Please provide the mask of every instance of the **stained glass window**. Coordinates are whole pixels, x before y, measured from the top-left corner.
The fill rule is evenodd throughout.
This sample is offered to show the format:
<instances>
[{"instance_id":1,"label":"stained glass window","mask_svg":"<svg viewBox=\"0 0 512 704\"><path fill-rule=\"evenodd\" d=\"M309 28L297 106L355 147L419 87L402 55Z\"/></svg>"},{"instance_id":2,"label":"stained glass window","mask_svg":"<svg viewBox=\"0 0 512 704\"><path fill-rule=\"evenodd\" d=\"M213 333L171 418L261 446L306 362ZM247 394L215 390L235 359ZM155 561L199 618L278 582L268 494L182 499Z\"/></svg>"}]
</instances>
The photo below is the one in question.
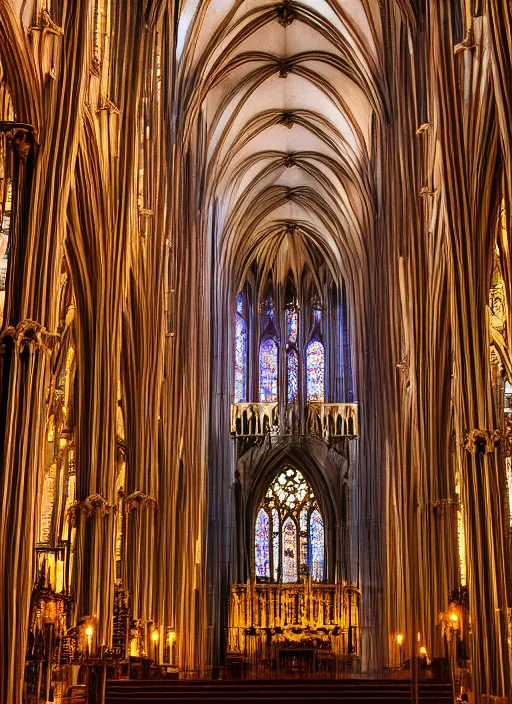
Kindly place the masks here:
<instances>
[{"instance_id":1,"label":"stained glass window","mask_svg":"<svg viewBox=\"0 0 512 704\"><path fill-rule=\"evenodd\" d=\"M278 354L278 349L276 341L272 338L267 338L261 343L259 356L260 376L260 402L268 402L277 401Z\"/></svg>"},{"instance_id":2,"label":"stained glass window","mask_svg":"<svg viewBox=\"0 0 512 704\"><path fill-rule=\"evenodd\" d=\"M256 523L255 534L256 576L262 578L271 577L273 581L296 582L302 577L310 574L315 581L322 581L324 577L324 556L325 544L323 520L311 486L299 470L287 465L272 481L261 503ZM272 526L272 533L270 541L270 521Z\"/></svg>"},{"instance_id":3,"label":"stained glass window","mask_svg":"<svg viewBox=\"0 0 512 704\"><path fill-rule=\"evenodd\" d=\"M283 525L283 583L296 582L298 577L297 570L297 529L295 522L291 516L288 516Z\"/></svg>"},{"instance_id":4,"label":"stained glass window","mask_svg":"<svg viewBox=\"0 0 512 704\"><path fill-rule=\"evenodd\" d=\"M298 315L297 311L295 307L290 307L286 309L287 333L287 338L289 343L297 343L298 321Z\"/></svg>"},{"instance_id":5,"label":"stained glass window","mask_svg":"<svg viewBox=\"0 0 512 704\"><path fill-rule=\"evenodd\" d=\"M244 310L244 301L243 294L239 294L237 298L236 310L235 351L235 390L234 399L235 403L246 401L247 381L247 322L243 316Z\"/></svg>"},{"instance_id":6,"label":"stained glass window","mask_svg":"<svg viewBox=\"0 0 512 704\"><path fill-rule=\"evenodd\" d=\"M324 345L318 340L313 340L308 344L306 352L306 367L307 377L306 381L307 387L307 398L311 401L324 401Z\"/></svg>"},{"instance_id":7,"label":"stained glass window","mask_svg":"<svg viewBox=\"0 0 512 704\"><path fill-rule=\"evenodd\" d=\"M297 351L293 350L288 352L287 361L288 391L288 403L292 403L297 399L298 393L298 373L299 369L298 356Z\"/></svg>"},{"instance_id":8,"label":"stained glass window","mask_svg":"<svg viewBox=\"0 0 512 704\"><path fill-rule=\"evenodd\" d=\"M266 510L261 508L258 513L256 522L255 539L255 550L256 576L265 578L270 577L270 561L269 557L270 547L270 535L269 516Z\"/></svg>"},{"instance_id":9,"label":"stained glass window","mask_svg":"<svg viewBox=\"0 0 512 704\"><path fill-rule=\"evenodd\" d=\"M324 530L323 521L319 511L315 509L311 514L310 521L311 566L311 573L313 581L319 581L323 580L324 572Z\"/></svg>"},{"instance_id":10,"label":"stained glass window","mask_svg":"<svg viewBox=\"0 0 512 704\"><path fill-rule=\"evenodd\" d=\"M279 576L279 564L280 562L279 557L280 535L280 523L279 512L276 508L272 508L272 513L273 542L273 553L272 557L273 561L273 575L274 581L278 582Z\"/></svg>"}]
</instances>

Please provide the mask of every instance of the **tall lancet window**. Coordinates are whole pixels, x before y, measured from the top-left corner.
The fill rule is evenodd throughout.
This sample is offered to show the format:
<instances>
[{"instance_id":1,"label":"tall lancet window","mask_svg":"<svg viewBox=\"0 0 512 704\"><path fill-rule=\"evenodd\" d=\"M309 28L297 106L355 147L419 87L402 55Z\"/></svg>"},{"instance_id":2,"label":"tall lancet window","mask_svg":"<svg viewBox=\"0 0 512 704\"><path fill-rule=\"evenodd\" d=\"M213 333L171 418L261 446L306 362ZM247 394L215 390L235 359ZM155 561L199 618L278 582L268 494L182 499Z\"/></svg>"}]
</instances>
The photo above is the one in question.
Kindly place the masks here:
<instances>
[{"instance_id":1,"label":"tall lancet window","mask_svg":"<svg viewBox=\"0 0 512 704\"><path fill-rule=\"evenodd\" d=\"M265 301L263 305L262 316L262 336L259 353L259 390L260 402L265 403L278 401L278 353L277 334L274 322L274 306L272 298L269 296Z\"/></svg>"},{"instance_id":2,"label":"tall lancet window","mask_svg":"<svg viewBox=\"0 0 512 704\"><path fill-rule=\"evenodd\" d=\"M312 340L307 347L306 356L307 378L307 397L309 401L324 401L324 378L325 374L324 345L318 340Z\"/></svg>"},{"instance_id":3,"label":"tall lancet window","mask_svg":"<svg viewBox=\"0 0 512 704\"><path fill-rule=\"evenodd\" d=\"M239 293L236 302L236 320L235 343L235 392L234 399L235 403L243 402L247 400L247 331L246 308L245 297L243 293Z\"/></svg>"},{"instance_id":4,"label":"tall lancet window","mask_svg":"<svg viewBox=\"0 0 512 704\"><path fill-rule=\"evenodd\" d=\"M286 310L287 338L287 378L288 390L287 397L288 403L292 403L297 400L299 385L299 358L297 348L298 324L298 313L295 303L290 303Z\"/></svg>"},{"instance_id":5,"label":"tall lancet window","mask_svg":"<svg viewBox=\"0 0 512 704\"><path fill-rule=\"evenodd\" d=\"M266 581L293 583L310 574L314 581L323 581L325 577L325 536L323 519L314 493L309 483L298 469L287 465L275 477L268 488L258 510L255 528L255 572L258 579Z\"/></svg>"},{"instance_id":6,"label":"tall lancet window","mask_svg":"<svg viewBox=\"0 0 512 704\"><path fill-rule=\"evenodd\" d=\"M277 401L278 354L278 348L275 339L271 338L267 338L262 341L260 348L259 360L260 366L260 402L264 403Z\"/></svg>"},{"instance_id":7,"label":"tall lancet window","mask_svg":"<svg viewBox=\"0 0 512 704\"><path fill-rule=\"evenodd\" d=\"M306 382L307 400L324 402L325 374L325 353L324 346L320 338L321 332L321 310L317 302L313 300L313 327L309 342L306 349Z\"/></svg>"}]
</instances>

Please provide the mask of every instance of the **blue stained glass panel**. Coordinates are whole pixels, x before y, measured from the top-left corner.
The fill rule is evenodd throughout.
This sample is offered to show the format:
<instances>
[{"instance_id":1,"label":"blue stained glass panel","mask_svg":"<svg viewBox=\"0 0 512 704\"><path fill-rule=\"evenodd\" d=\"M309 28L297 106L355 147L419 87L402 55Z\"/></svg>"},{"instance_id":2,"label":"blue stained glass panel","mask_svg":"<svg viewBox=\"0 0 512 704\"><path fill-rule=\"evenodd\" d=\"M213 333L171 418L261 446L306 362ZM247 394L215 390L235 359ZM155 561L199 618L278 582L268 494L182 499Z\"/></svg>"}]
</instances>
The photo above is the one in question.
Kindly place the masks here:
<instances>
[{"instance_id":1,"label":"blue stained glass panel","mask_svg":"<svg viewBox=\"0 0 512 704\"><path fill-rule=\"evenodd\" d=\"M239 293L237 297L236 304L236 312L240 314L244 314L244 298L242 293Z\"/></svg>"},{"instance_id":2,"label":"blue stained glass panel","mask_svg":"<svg viewBox=\"0 0 512 704\"><path fill-rule=\"evenodd\" d=\"M324 401L324 371L325 367L324 350L323 344L317 340L313 340L308 344L306 354L306 362L307 378L306 382L307 388L307 398L311 401Z\"/></svg>"},{"instance_id":3,"label":"blue stained glass panel","mask_svg":"<svg viewBox=\"0 0 512 704\"><path fill-rule=\"evenodd\" d=\"M298 373L299 369L298 356L297 352L294 350L288 353L287 365L288 387L288 403L292 403L297 399L298 393Z\"/></svg>"},{"instance_id":4,"label":"blue stained glass panel","mask_svg":"<svg viewBox=\"0 0 512 704\"><path fill-rule=\"evenodd\" d=\"M283 583L288 583L297 582L298 578L297 569L297 557L296 552L297 548L296 529L297 531L296 524L290 515L283 523Z\"/></svg>"},{"instance_id":5,"label":"blue stained glass panel","mask_svg":"<svg viewBox=\"0 0 512 704\"><path fill-rule=\"evenodd\" d=\"M325 568L325 544L323 520L311 486L301 472L293 466L286 465L273 478L261 503L256 526L256 559L262 561L259 557L257 540L259 532L265 536L263 545L268 546L269 573L274 582L292 583L309 574L317 581L323 581ZM261 576L263 569L257 566L256 575ZM265 519L265 530L261 529L260 524ZM267 518L261 518L261 511L265 511ZM269 531L267 540L267 526Z\"/></svg>"},{"instance_id":6,"label":"blue stained glass panel","mask_svg":"<svg viewBox=\"0 0 512 704\"><path fill-rule=\"evenodd\" d=\"M237 314L236 319L235 344L235 392L234 399L235 403L241 402L246 400L247 359L247 324L243 317Z\"/></svg>"},{"instance_id":7,"label":"blue stained glass panel","mask_svg":"<svg viewBox=\"0 0 512 704\"><path fill-rule=\"evenodd\" d=\"M269 515L262 507L258 513L255 530L255 551L256 577L270 577L270 562L269 558L270 542L270 536Z\"/></svg>"},{"instance_id":8,"label":"blue stained glass panel","mask_svg":"<svg viewBox=\"0 0 512 704\"><path fill-rule=\"evenodd\" d=\"M324 577L324 530L323 521L319 511L315 509L311 514L310 523L311 562L310 567L311 576L314 581L322 581Z\"/></svg>"},{"instance_id":9,"label":"blue stained glass panel","mask_svg":"<svg viewBox=\"0 0 512 704\"><path fill-rule=\"evenodd\" d=\"M298 314L295 308L291 307L286 309L287 334L288 342L291 343L296 343L297 339L298 325Z\"/></svg>"},{"instance_id":10,"label":"blue stained glass panel","mask_svg":"<svg viewBox=\"0 0 512 704\"><path fill-rule=\"evenodd\" d=\"M272 512L272 518L273 540L273 575L274 581L278 581L279 571L279 552L280 526L279 513L277 509L273 507Z\"/></svg>"},{"instance_id":11,"label":"blue stained glass panel","mask_svg":"<svg viewBox=\"0 0 512 704\"><path fill-rule=\"evenodd\" d=\"M276 341L271 338L267 338L261 343L259 356L260 376L260 402L270 402L277 401L278 356L278 349Z\"/></svg>"}]
</instances>

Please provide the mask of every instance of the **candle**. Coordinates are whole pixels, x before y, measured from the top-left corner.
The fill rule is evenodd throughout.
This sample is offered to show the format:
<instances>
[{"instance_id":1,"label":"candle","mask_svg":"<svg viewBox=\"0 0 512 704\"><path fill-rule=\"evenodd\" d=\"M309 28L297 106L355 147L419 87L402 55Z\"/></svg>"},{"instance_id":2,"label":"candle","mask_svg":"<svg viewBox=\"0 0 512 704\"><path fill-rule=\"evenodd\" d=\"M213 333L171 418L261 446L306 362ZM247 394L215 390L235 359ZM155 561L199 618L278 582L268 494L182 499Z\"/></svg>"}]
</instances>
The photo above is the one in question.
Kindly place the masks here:
<instances>
[{"instance_id":1,"label":"candle","mask_svg":"<svg viewBox=\"0 0 512 704\"><path fill-rule=\"evenodd\" d=\"M151 635L151 638L153 642L154 646L154 659L155 663L158 663L158 646L159 634L157 629L155 628Z\"/></svg>"},{"instance_id":2,"label":"candle","mask_svg":"<svg viewBox=\"0 0 512 704\"><path fill-rule=\"evenodd\" d=\"M95 630L91 627L93 626L88 626L85 631L85 633L87 638L86 657L88 658L92 656L92 638L94 631Z\"/></svg>"}]
</instances>

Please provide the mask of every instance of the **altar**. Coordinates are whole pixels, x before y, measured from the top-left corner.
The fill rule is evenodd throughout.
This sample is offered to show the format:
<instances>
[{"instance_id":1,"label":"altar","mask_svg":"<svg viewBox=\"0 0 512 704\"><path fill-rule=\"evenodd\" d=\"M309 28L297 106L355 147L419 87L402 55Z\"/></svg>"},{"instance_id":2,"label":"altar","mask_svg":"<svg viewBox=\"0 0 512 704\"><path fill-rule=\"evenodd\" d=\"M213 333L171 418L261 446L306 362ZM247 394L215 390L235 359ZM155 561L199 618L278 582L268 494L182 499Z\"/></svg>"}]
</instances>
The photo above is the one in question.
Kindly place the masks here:
<instances>
[{"instance_id":1,"label":"altar","mask_svg":"<svg viewBox=\"0 0 512 704\"><path fill-rule=\"evenodd\" d=\"M315 583L309 578L300 583L288 584L251 583L234 585L231 591L228 644L229 657L237 656L243 659L248 677L336 677L353 668L359 657L359 633L358 614L360 594L355 585Z\"/></svg>"}]
</instances>

